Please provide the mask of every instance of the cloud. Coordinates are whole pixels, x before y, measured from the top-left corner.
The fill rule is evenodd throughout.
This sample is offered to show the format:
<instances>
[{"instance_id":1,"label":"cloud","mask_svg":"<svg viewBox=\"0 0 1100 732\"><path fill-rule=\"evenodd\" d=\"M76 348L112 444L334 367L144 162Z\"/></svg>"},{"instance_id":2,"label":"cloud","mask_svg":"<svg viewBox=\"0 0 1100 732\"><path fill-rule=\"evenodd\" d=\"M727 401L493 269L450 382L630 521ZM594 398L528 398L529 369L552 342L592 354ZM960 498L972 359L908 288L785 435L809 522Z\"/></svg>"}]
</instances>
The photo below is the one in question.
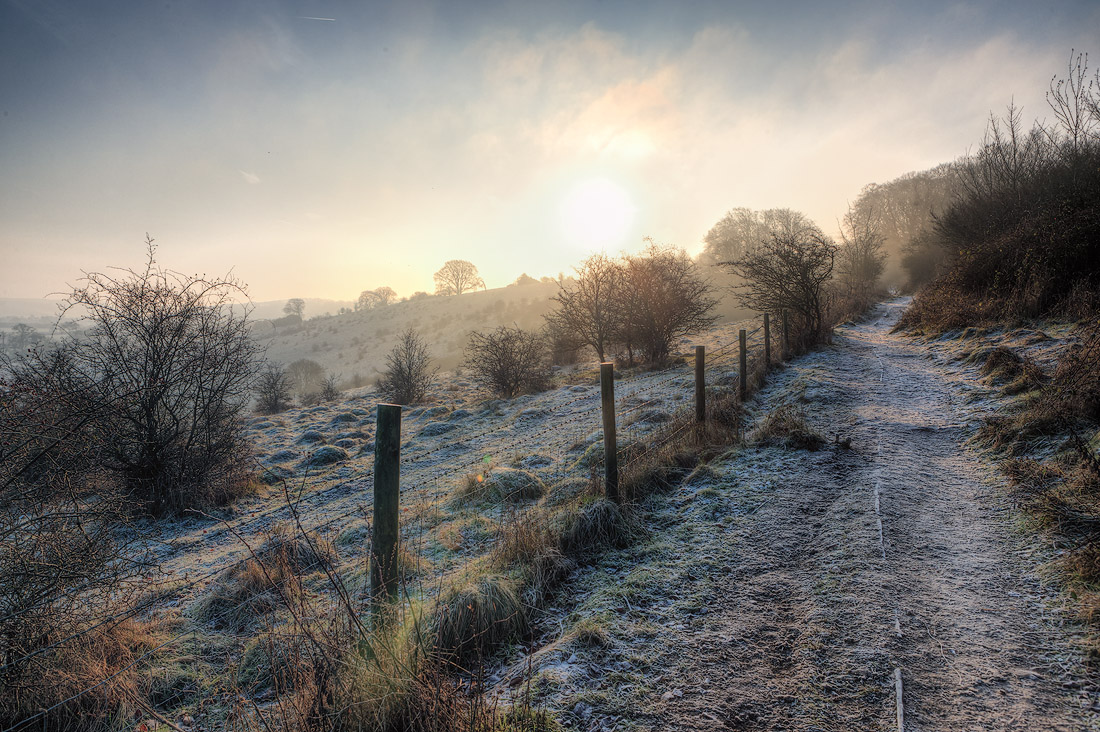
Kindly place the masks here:
<instances>
[{"instance_id":1,"label":"cloud","mask_svg":"<svg viewBox=\"0 0 1100 732\"><path fill-rule=\"evenodd\" d=\"M262 181L259 176L253 173L240 170L239 172L245 181L249 184L258 184Z\"/></svg>"}]
</instances>

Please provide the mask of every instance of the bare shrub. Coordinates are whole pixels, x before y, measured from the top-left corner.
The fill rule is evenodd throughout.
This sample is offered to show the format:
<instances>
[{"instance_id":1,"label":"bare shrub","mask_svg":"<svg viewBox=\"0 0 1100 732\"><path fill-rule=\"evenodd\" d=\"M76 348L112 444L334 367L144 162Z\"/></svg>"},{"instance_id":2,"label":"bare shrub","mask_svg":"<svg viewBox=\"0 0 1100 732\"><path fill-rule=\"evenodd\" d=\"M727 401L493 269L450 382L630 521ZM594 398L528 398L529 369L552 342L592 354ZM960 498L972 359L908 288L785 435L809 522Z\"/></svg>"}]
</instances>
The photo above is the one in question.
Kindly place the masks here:
<instances>
[{"instance_id":1,"label":"bare shrub","mask_svg":"<svg viewBox=\"0 0 1100 732\"><path fill-rule=\"evenodd\" d=\"M321 382L319 396L322 401L328 402L335 401L340 398L341 394L340 383L341 375L336 373L325 375Z\"/></svg>"},{"instance_id":2,"label":"bare shrub","mask_svg":"<svg viewBox=\"0 0 1100 732\"><path fill-rule=\"evenodd\" d=\"M1002 118L991 116L981 147L956 165L959 194L952 205L936 222L934 233L949 257L949 266L931 285L929 296L920 295L912 314L906 313L905 326L943 329L965 319L980 317L988 321L1011 320L1065 312L1080 313L1081 302L1100 303L1100 214L1100 138L1094 132L1098 121L1092 113L1100 92L1095 84L1085 84L1086 58L1071 59L1067 78L1052 80L1048 99L1058 126L1035 125L1026 130L1020 110L1011 104Z\"/></svg>"},{"instance_id":3,"label":"bare shrub","mask_svg":"<svg viewBox=\"0 0 1100 732\"><path fill-rule=\"evenodd\" d=\"M261 373L257 381L256 391L257 403L256 410L262 414L274 414L287 410L291 405L291 380L284 367L278 364L268 364Z\"/></svg>"},{"instance_id":4,"label":"bare shrub","mask_svg":"<svg viewBox=\"0 0 1100 732\"><path fill-rule=\"evenodd\" d=\"M80 313L81 334L61 334L73 379L93 386L80 392L91 402L85 413L94 413L97 429L80 437L94 442L99 464L120 484L118 488L156 514L200 504L222 502L250 489L250 449L240 421L250 395L259 360L259 348L251 335L246 315L234 314L231 299L244 291L235 281L179 275L164 269L157 263L152 239L147 239L148 258L143 271L125 270L120 274L89 273L65 301L65 312ZM19 366L24 372L46 366L46 361L31 359Z\"/></svg>"},{"instance_id":5,"label":"bare shrub","mask_svg":"<svg viewBox=\"0 0 1100 732\"><path fill-rule=\"evenodd\" d=\"M104 411L96 383L79 371L71 345L50 352L30 352L14 363L1 364L0 393L0 666L0 725L7 727L59 702L124 667L141 648L140 625L128 621L123 609L138 603L141 573L148 569L148 560L119 529L128 522L133 508L106 463L105 444L97 435L111 428L111 415ZM77 704L60 707L45 717L41 727L60 728L77 720L84 711L93 715L125 706L137 674L124 673Z\"/></svg>"},{"instance_id":6,"label":"bare shrub","mask_svg":"<svg viewBox=\"0 0 1100 732\"><path fill-rule=\"evenodd\" d=\"M474 381L480 386L502 397L509 398L525 393L537 392L548 387L550 378L546 344L541 335L515 327L501 326L487 333L474 331L470 335L470 340L465 350L464 367L469 370Z\"/></svg>"},{"instance_id":7,"label":"bare shrub","mask_svg":"<svg viewBox=\"0 0 1100 732\"><path fill-rule=\"evenodd\" d=\"M397 344L387 356L387 367L378 384L378 391L387 401L397 404L415 404L424 400L437 369L432 367L432 358L426 342L416 330L409 328L401 334Z\"/></svg>"}]
</instances>

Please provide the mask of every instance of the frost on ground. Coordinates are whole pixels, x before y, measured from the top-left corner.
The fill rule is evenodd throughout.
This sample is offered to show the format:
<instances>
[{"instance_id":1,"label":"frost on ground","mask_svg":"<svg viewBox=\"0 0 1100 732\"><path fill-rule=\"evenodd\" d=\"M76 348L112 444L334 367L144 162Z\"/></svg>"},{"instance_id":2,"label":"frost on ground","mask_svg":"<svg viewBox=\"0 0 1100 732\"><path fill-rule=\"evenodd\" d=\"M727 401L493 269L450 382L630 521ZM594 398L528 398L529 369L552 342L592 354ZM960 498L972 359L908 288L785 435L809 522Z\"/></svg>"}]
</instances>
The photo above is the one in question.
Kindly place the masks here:
<instances>
[{"instance_id":1,"label":"frost on ground","mask_svg":"<svg viewBox=\"0 0 1100 732\"><path fill-rule=\"evenodd\" d=\"M557 373L558 388L509 400L489 399L464 375L447 372L434 384L431 403L403 409L401 471L402 544L416 560L416 585L406 589L413 595L432 595L453 575L487 556L507 521L541 501L553 505L572 498L602 461L599 373L595 365L583 365ZM333 542L338 550L337 571L364 605L372 491L376 393L368 388L347 392L339 401L253 418L247 429L256 446L266 490L221 511L139 524L134 529L160 561L163 580L150 591L163 591L166 604L188 613L221 574L246 561L255 549L278 524L293 524L295 512L303 528ZM616 382L621 447L641 439L667 421L673 413L691 403L694 385L691 368L681 359L657 371L640 370ZM728 381L730 369L736 369L736 328L747 324L729 323L712 331L704 342L721 345L712 360L711 379ZM472 476L481 476L491 488L516 471L532 478L539 491L485 491L464 498L463 487ZM321 594L330 589L320 571L306 587ZM684 341L678 348L686 353L691 344Z\"/></svg>"},{"instance_id":2,"label":"frost on ground","mask_svg":"<svg viewBox=\"0 0 1100 732\"><path fill-rule=\"evenodd\" d=\"M541 648L497 674L503 693L554 709L563 724L574 729L896 730L894 668L902 669L906 730L1071 730L1100 728L1096 680L1082 665L1073 628L1060 611L1057 590L1041 581L1042 550L1012 528L1016 518L991 464L964 446L986 412L996 407L977 382L977 367L961 364L948 349L889 332L907 301L897 300L880 307L867 322L839 329L832 345L775 374L752 406L758 416L787 402L827 439L817 452L751 444L714 465L715 470L644 506L649 538L628 549L604 554L599 564L576 573L544 616Z\"/></svg>"}]
</instances>

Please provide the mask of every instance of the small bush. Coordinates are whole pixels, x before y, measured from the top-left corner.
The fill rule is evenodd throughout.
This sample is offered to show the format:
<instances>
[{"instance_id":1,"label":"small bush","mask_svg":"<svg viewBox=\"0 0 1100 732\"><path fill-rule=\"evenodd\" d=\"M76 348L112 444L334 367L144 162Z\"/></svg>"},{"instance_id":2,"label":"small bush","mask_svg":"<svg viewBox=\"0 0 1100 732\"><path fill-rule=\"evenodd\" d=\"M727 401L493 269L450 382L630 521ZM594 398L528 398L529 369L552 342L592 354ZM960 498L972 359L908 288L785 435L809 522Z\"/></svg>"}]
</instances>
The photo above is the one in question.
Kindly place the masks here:
<instances>
[{"instance_id":1,"label":"small bush","mask_svg":"<svg viewBox=\"0 0 1100 732\"><path fill-rule=\"evenodd\" d=\"M485 333L473 331L465 351L464 367L469 370L475 383L501 397L510 398L525 393L531 393L543 390L550 385L550 368L546 343L540 334L506 326L501 326L495 330Z\"/></svg>"},{"instance_id":2,"label":"small bush","mask_svg":"<svg viewBox=\"0 0 1100 732\"><path fill-rule=\"evenodd\" d=\"M420 334L410 327L402 333L397 344L387 357L387 368L378 384L379 393L388 401L397 404L416 404L424 400L437 370L431 366L432 357L426 343Z\"/></svg>"},{"instance_id":3,"label":"small bush","mask_svg":"<svg viewBox=\"0 0 1100 732\"><path fill-rule=\"evenodd\" d=\"M282 366L277 364L269 364L260 375L256 388L256 396L257 400L256 411L261 414L275 414L287 410L291 405L291 380Z\"/></svg>"}]
</instances>

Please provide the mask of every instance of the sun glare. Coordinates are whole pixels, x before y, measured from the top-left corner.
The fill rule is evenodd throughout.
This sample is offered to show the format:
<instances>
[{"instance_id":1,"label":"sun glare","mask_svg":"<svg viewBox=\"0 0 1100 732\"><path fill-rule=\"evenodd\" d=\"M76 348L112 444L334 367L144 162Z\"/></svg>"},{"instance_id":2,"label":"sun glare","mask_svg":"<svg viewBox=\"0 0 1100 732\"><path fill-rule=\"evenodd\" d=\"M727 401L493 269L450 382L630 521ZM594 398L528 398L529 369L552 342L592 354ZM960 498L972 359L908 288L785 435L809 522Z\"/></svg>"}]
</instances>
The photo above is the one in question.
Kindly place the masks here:
<instances>
[{"instance_id":1,"label":"sun glare","mask_svg":"<svg viewBox=\"0 0 1100 732\"><path fill-rule=\"evenodd\" d=\"M568 192L561 205L560 212L561 225L568 242L586 250L617 247L623 243L628 233L637 210L625 189L606 179L601 178L587 180L576 185Z\"/></svg>"}]
</instances>

